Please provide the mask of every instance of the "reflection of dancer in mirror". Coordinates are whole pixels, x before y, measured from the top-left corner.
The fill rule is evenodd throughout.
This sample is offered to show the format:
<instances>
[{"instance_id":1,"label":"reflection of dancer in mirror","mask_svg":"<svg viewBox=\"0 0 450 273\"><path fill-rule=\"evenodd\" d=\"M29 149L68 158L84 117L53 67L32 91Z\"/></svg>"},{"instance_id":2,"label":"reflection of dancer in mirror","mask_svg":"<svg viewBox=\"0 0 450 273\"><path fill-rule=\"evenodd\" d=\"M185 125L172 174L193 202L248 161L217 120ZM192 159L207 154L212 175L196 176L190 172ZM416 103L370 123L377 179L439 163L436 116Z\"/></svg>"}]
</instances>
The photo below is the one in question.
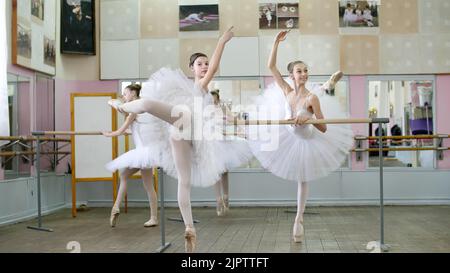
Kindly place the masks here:
<instances>
[{"instance_id":1,"label":"reflection of dancer in mirror","mask_svg":"<svg viewBox=\"0 0 450 273\"><path fill-rule=\"evenodd\" d=\"M221 176L220 180L214 185L215 189L216 197L216 211L218 216L222 216L226 214L229 210L229 187L228 172L224 172ZM228 118L234 118L230 114L229 110L226 106L222 106L218 89L210 92L213 97L214 101L214 105L216 106L219 111L223 111L220 114Z\"/></svg>"},{"instance_id":2,"label":"reflection of dancer in mirror","mask_svg":"<svg viewBox=\"0 0 450 273\"><path fill-rule=\"evenodd\" d=\"M202 12L198 12L200 13L193 13L186 17L185 20L200 22L210 22L206 19L205 18L205 14Z\"/></svg>"},{"instance_id":3,"label":"reflection of dancer in mirror","mask_svg":"<svg viewBox=\"0 0 450 273\"><path fill-rule=\"evenodd\" d=\"M345 126L338 126L322 124L304 124L309 120L325 118L322 109L327 110L332 107L338 108L339 102L333 97L323 94L324 89L333 89L336 83L342 76L342 72L338 71L318 90L309 91L306 87L309 72L307 66L301 61L292 62L287 66L291 83L284 79L276 66L276 59L279 44L286 39L287 31L281 31L276 37L268 63L269 68L275 80L276 84L269 86L262 96L263 105L267 107L279 106L284 110L285 118L295 121L296 126L279 126L279 146L269 151L262 146L262 141L249 141L250 145L255 156L260 162L263 167L282 178L298 182L297 205L297 212L293 229L293 238L295 242L302 242L304 238L303 218L308 192L308 182L325 176L339 168L346 158L353 143L352 131Z\"/></svg>"},{"instance_id":4,"label":"reflection of dancer in mirror","mask_svg":"<svg viewBox=\"0 0 450 273\"><path fill-rule=\"evenodd\" d=\"M222 122L219 130L214 130L211 136L211 125L215 125L218 121L206 115L198 115L194 110L194 102L204 106L207 111L214 109L212 96L208 93L208 85L218 70L222 54L227 43L234 36L230 27L220 38L210 61L204 53L196 53L191 56L189 66L195 77L194 81L190 80L179 70L174 70L163 68L153 74L148 82L149 89L144 88L149 94L149 98L126 103L118 107L119 111L137 114L147 112L165 122L167 129L160 130L161 138L153 144L159 146L169 146L168 150L162 151L161 155L162 159L156 164L171 174L174 170L178 180L178 203L185 226L185 252L193 252L196 245L196 233L193 222L190 196L191 185L204 187L211 186L219 180L222 173L226 172L231 166L237 167L246 162L252 157L248 148L237 141L223 141L223 134L222 130L223 116L219 118Z\"/></svg>"},{"instance_id":5,"label":"reflection of dancer in mirror","mask_svg":"<svg viewBox=\"0 0 450 273\"><path fill-rule=\"evenodd\" d=\"M111 137L123 135L129 127L131 129L133 140L136 148L125 153L106 165L107 169L112 172L120 169L120 184L117 197L112 209L110 219L110 223L111 227L115 227L120 213L120 206L125 194L127 190L127 182L130 177L138 171L141 171L144 189L146 190L149 201L150 209L150 219L144 223L144 227L152 227L158 225L157 208L157 197L153 183L153 169L154 164L151 161L150 153L154 152L148 144L148 131L151 130L147 125L138 121L138 115L134 114L128 114L124 123L121 128L113 132L103 132L103 136ZM129 102L141 99L139 98L141 86L137 84L131 84L124 89L123 94L123 101Z\"/></svg>"}]
</instances>

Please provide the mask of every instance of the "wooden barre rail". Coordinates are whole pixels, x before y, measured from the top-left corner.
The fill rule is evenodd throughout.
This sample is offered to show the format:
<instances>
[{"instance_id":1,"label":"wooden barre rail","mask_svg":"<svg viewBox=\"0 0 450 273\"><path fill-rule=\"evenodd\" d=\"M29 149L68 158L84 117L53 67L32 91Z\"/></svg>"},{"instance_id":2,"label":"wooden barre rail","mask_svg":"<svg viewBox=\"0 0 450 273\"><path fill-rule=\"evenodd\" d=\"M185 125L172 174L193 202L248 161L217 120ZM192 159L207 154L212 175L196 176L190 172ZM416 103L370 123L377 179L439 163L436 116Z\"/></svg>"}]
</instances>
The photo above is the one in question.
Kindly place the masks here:
<instances>
[{"instance_id":1,"label":"wooden barre rail","mask_svg":"<svg viewBox=\"0 0 450 273\"><path fill-rule=\"evenodd\" d=\"M429 150L434 151L439 151L450 150L450 147L412 147L408 148L404 147L406 148L383 148L382 151L425 151ZM376 152L380 150L379 148L362 148L360 149L353 149L350 151L355 152Z\"/></svg>"},{"instance_id":2,"label":"wooden barre rail","mask_svg":"<svg viewBox=\"0 0 450 273\"><path fill-rule=\"evenodd\" d=\"M37 139L36 137L24 136L0 136L0 140L13 141L18 141L16 140L27 142L36 141ZM64 142L68 142L72 141L70 139L58 138L40 138L41 141L47 141Z\"/></svg>"},{"instance_id":3,"label":"wooden barre rail","mask_svg":"<svg viewBox=\"0 0 450 273\"><path fill-rule=\"evenodd\" d=\"M16 152L10 151L12 152L0 152L0 157L8 157L12 156L27 155L36 155L36 152L32 151L22 151ZM63 154L67 155L71 153L72 152L40 152L40 154L55 154L60 155L58 154Z\"/></svg>"},{"instance_id":4,"label":"wooden barre rail","mask_svg":"<svg viewBox=\"0 0 450 273\"><path fill-rule=\"evenodd\" d=\"M413 139L426 139L445 138L450 138L450 135L444 135L446 134L442 135L420 135L410 136L412 135L406 136L382 136L382 139L385 140L394 140ZM355 140L377 140L380 138L376 136L369 136L371 137L363 136L357 136L356 135Z\"/></svg>"},{"instance_id":5,"label":"wooden barre rail","mask_svg":"<svg viewBox=\"0 0 450 273\"><path fill-rule=\"evenodd\" d=\"M102 132L98 131L85 131L81 132L73 131L38 131L31 133L36 136L47 135L102 135Z\"/></svg>"},{"instance_id":6,"label":"wooden barre rail","mask_svg":"<svg viewBox=\"0 0 450 273\"><path fill-rule=\"evenodd\" d=\"M390 119L386 118L378 118L374 119L366 118L354 118L352 119L324 119L310 120L305 122L305 124L344 124L365 123L388 123ZM229 122L229 125L288 125L295 124L294 119L290 119L286 120L237 120L233 122Z\"/></svg>"}]
</instances>

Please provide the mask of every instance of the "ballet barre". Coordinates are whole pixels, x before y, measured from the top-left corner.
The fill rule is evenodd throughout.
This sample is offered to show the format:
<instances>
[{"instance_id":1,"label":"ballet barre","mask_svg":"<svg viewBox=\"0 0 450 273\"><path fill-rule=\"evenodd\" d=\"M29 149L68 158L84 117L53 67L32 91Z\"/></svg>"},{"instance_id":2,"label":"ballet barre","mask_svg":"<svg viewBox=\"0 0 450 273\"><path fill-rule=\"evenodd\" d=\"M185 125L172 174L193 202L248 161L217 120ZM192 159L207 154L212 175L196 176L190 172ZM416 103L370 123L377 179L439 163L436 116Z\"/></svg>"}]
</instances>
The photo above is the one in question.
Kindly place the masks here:
<instances>
[{"instance_id":1,"label":"ballet barre","mask_svg":"<svg viewBox=\"0 0 450 273\"><path fill-rule=\"evenodd\" d=\"M365 123L363 124L372 123L389 123L389 119L385 118L351 118L349 119L319 119L309 120L303 123L306 124L350 124ZM295 119L288 119L286 120L241 120L229 121L228 124L237 126L242 125L292 125L296 124Z\"/></svg>"},{"instance_id":2,"label":"ballet barre","mask_svg":"<svg viewBox=\"0 0 450 273\"><path fill-rule=\"evenodd\" d=\"M380 130L378 138L379 142L379 178L380 200L380 236L379 247L381 251L388 251L389 246L384 243L384 202L383 167L383 144L381 130ZM304 123L307 124L341 124L364 123L378 123L380 127L384 123L389 123L389 118L361 118L359 119L329 119L309 120ZM161 245L155 252L162 252L170 246L170 243L165 243L164 204L164 186L162 169L158 167L158 173L161 173L160 178L160 183L161 221ZM238 125L281 125L296 124L292 118L288 120L236 120L231 124ZM101 132L89 132L57 131L52 132L50 131L42 131L40 132L33 132L33 135L37 137L37 148L39 152L40 146L40 137L44 135L101 135ZM41 228L40 213L40 173L39 164L40 154L37 152L37 162L38 202L38 208L39 226L40 230L44 230Z\"/></svg>"}]
</instances>

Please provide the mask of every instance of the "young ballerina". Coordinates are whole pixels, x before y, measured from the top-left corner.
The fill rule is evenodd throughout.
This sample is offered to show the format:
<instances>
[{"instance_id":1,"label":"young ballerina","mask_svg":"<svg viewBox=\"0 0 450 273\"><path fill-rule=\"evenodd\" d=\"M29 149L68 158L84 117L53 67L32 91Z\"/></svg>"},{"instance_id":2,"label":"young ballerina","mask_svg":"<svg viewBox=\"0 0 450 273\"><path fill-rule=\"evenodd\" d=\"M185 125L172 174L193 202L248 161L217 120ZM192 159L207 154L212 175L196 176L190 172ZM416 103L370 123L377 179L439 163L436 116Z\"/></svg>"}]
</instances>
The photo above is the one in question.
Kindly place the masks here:
<instances>
[{"instance_id":1,"label":"young ballerina","mask_svg":"<svg viewBox=\"0 0 450 273\"><path fill-rule=\"evenodd\" d=\"M325 176L339 168L345 159L353 143L351 130L345 126L338 126L322 124L309 125L304 122L314 119L323 119L324 117L318 95L312 93L305 86L308 79L308 68L302 61L296 61L289 64L288 69L292 86L283 78L276 66L276 59L279 43L285 40L288 31L282 31L276 36L268 64L276 84L269 86L259 100L264 107L279 106L285 111L279 112L279 119L291 119L295 121L295 126L287 125L279 126L279 143L276 149L263 148L264 142L250 139L249 143L255 156L260 162L262 166L281 178L298 182L297 205L297 212L293 228L293 238L295 242L302 242L304 237L303 218L308 192L308 182ZM324 89L333 89L335 84L342 76L342 72L337 72L324 85L321 90L323 94ZM338 104L332 105L334 100L331 96L323 95L325 103L322 104L324 111Z\"/></svg>"},{"instance_id":2,"label":"young ballerina","mask_svg":"<svg viewBox=\"0 0 450 273\"><path fill-rule=\"evenodd\" d=\"M194 81L190 80L179 70L172 70L164 67L152 75L146 85L147 98L126 103L118 107L119 111L138 114L146 112L166 122L167 128L161 131L160 142L154 145L165 145L170 144L170 149L163 152L157 165L161 167L170 175L176 174L178 181L178 203L185 225L185 252L194 252L196 245L196 233L193 222L190 197L191 185L204 187L211 186L219 180L222 173L226 172L231 166L239 166L251 158L251 152L240 143L223 141L222 126L211 134L209 126L216 124L216 120L195 109L201 108L208 109L212 108L214 113L213 99L208 90L208 85L213 78L218 69L221 57L226 44L233 36L232 27L223 33L210 61L204 53L196 53L191 56L189 66L194 73ZM218 119L223 121L223 116Z\"/></svg>"},{"instance_id":3,"label":"young ballerina","mask_svg":"<svg viewBox=\"0 0 450 273\"><path fill-rule=\"evenodd\" d=\"M153 164L149 154L156 152L147 145L149 127L145 124L140 122L137 114L128 114L124 123L117 131L111 132L103 132L103 136L110 137L119 136L124 134L128 128L131 128L132 135L136 148L125 153L106 165L106 168L112 172L120 169L120 184L117 197L111 212L110 223L111 227L115 227L120 213L120 205L126 192L128 179L135 173L140 170L142 176L143 184L148 196L150 208L150 219L144 223L144 227L152 227L158 225L157 208L157 198L153 183ZM131 84L124 89L123 94L124 101L127 102L138 100L140 94L141 86L137 84Z\"/></svg>"}]
</instances>

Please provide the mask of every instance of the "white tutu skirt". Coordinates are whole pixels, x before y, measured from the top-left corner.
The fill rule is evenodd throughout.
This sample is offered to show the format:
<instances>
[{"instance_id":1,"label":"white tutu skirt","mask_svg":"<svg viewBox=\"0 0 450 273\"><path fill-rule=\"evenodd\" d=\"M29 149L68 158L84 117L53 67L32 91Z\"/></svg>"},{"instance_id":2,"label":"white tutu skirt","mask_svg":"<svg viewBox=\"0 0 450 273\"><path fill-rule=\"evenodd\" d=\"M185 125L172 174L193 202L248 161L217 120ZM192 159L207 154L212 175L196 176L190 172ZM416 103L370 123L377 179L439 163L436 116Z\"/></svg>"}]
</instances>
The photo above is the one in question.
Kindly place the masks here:
<instances>
[{"instance_id":1,"label":"white tutu skirt","mask_svg":"<svg viewBox=\"0 0 450 273\"><path fill-rule=\"evenodd\" d=\"M278 128L269 128L269 130L277 130L278 141L274 147L273 143L273 139L263 141L254 136L255 134L249 138L249 144L253 153L263 167L275 175L288 180L297 181L312 181L326 176L341 167L353 145L353 133L349 125L332 125L328 124L326 133L321 132L312 125L305 125L295 127L291 125L270 125ZM283 119L290 118L287 112L285 97L281 89L274 85L270 85L261 96L256 99L256 103L261 106L269 107L274 105L278 106L277 111L273 111L269 119ZM333 97L323 94L315 94L318 95L325 118L342 118L346 114L339 109L337 100ZM273 145L268 145L270 141Z\"/></svg>"},{"instance_id":2,"label":"white tutu skirt","mask_svg":"<svg viewBox=\"0 0 450 273\"><path fill-rule=\"evenodd\" d=\"M113 172L117 170L123 171L125 169L149 169L157 165L157 161L152 161L153 155L156 151L152 151L151 147L141 147L143 148L134 149L127 152L121 155L112 161L107 164L106 163L106 167L109 171Z\"/></svg>"},{"instance_id":3,"label":"white tutu skirt","mask_svg":"<svg viewBox=\"0 0 450 273\"><path fill-rule=\"evenodd\" d=\"M149 169L156 166L162 156L163 153L166 148L160 140L160 132L164 124L158 122L157 118L145 113L143 114L138 114L136 120L130 125L131 129L133 141L136 148L129 151L121 155L104 166L111 172L118 170L122 171L127 168L130 169L136 168L137 169ZM155 144L159 142L159 146Z\"/></svg>"},{"instance_id":4,"label":"white tutu skirt","mask_svg":"<svg viewBox=\"0 0 450 273\"><path fill-rule=\"evenodd\" d=\"M199 187L207 187L216 183L220 178L221 174L233 168L240 166L249 161L252 157L252 153L245 140L239 139L225 140L222 133L222 141L219 135L213 140L195 138L191 140L192 148L192 154L191 185ZM174 70L167 68L162 68L153 74L147 82L143 84L141 95L142 99L149 99L158 101L172 105L182 105L186 106L190 109L194 109L194 99L196 103L200 102L205 106L213 104L213 99L211 95L202 91L199 87L195 86L193 81L187 78L180 69ZM145 141L145 145L151 147L157 151L153 155L150 148L147 155L140 151L135 152L137 156L150 157L149 163L163 168L166 173L172 177L177 178L177 172L175 166L170 139L175 129L172 125L161 120L153 116L147 123L151 127L158 128ZM191 125L193 131L199 128L202 132L210 129L211 124L217 123L217 126L223 126L212 117L199 116L203 120L199 124L194 117Z\"/></svg>"}]
</instances>

